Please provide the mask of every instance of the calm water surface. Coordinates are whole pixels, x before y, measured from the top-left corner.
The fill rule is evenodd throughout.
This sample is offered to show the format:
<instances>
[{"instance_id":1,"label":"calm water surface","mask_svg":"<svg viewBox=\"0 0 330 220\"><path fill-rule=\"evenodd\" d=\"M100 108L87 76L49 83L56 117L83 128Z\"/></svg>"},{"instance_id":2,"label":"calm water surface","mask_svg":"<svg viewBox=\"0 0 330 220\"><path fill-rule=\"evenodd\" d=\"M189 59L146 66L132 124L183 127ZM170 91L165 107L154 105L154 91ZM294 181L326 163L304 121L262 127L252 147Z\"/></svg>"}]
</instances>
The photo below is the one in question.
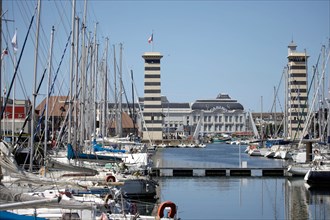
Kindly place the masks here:
<instances>
[{"instance_id":1,"label":"calm water surface","mask_svg":"<svg viewBox=\"0 0 330 220\"><path fill-rule=\"evenodd\" d=\"M279 177L273 178L257 177L162 177L159 178L160 192L160 201L170 200L176 203L178 207L178 216L182 219L300 219L330 219L330 188L317 189L311 189L304 183L303 178L293 178ZM154 158L154 163L165 167L238 167L240 161L246 161L249 167L281 167L286 165L287 161L257 157L251 157L244 153L246 146L241 146L218 144L209 144L205 149L171 148L158 150Z\"/></svg>"}]
</instances>

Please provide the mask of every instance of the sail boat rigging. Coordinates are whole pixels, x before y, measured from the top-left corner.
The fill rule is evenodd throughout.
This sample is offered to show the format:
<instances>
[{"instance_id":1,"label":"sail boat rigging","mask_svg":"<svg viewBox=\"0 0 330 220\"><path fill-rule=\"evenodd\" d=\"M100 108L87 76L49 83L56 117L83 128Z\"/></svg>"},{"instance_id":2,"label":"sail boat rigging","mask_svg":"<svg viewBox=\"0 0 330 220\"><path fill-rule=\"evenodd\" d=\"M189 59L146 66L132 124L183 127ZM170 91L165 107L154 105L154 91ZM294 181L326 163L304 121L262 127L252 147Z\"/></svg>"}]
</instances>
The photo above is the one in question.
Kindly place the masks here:
<instances>
[{"instance_id":1,"label":"sail boat rigging","mask_svg":"<svg viewBox=\"0 0 330 220\"><path fill-rule=\"evenodd\" d=\"M7 105L9 98L9 97L11 93L14 82L16 78L17 73L19 65L20 65L21 60L25 47L29 33L31 29L34 18L34 14L31 19L29 27L23 44L21 54L20 52L19 58L15 67L14 75L13 76L9 87L7 91L7 95L5 101L5 102L1 110L1 120L3 117L3 115Z\"/></svg>"}]
</instances>

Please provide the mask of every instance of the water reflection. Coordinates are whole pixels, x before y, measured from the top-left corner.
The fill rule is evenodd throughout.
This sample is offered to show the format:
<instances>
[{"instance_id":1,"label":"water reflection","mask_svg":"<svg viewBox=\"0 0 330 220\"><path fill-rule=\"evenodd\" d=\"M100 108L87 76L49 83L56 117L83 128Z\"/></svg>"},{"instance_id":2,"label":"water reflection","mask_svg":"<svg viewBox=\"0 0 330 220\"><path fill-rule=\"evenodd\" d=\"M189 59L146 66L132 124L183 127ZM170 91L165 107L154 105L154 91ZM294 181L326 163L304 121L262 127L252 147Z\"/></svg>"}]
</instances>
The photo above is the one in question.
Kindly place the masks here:
<instances>
[{"instance_id":1,"label":"water reflection","mask_svg":"<svg viewBox=\"0 0 330 220\"><path fill-rule=\"evenodd\" d=\"M302 178L294 178L278 177L274 178L258 177L179 177L160 177L159 180L160 201L170 200L178 205L178 214L181 219L282 219L330 219L330 212L327 208L330 207L330 188L309 187ZM178 148L160 149L153 158L155 166L172 167L238 167L240 159L247 162L247 167L281 167L286 166L287 161L270 159L259 157L250 157L244 153L244 147L217 144L219 145L212 144L203 149L192 149Z\"/></svg>"},{"instance_id":2,"label":"water reflection","mask_svg":"<svg viewBox=\"0 0 330 220\"><path fill-rule=\"evenodd\" d=\"M248 167L281 167L286 166L288 161L284 160L271 159L263 157L252 157L245 153L244 153L246 146L231 145L221 144L208 144L206 148L170 148L158 149L156 153L153 157L154 165L161 167L216 167L222 167L226 168L233 167L239 167L240 161L245 161Z\"/></svg>"},{"instance_id":3,"label":"water reflection","mask_svg":"<svg viewBox=\"0 0 330 220\"><path fill-rule=\"evenodd\" d=\"M198 178L160 178L160 184L161 200L171 200L178 205L179 216L183 219L270 219L284 219L284 196L283 186L285 179L281 178L276 179L272 178L244 178L222 177L216 178L204 177Z\"/></svg>"},{"instance_id":4,"label":"water reflection","mask_svg":"<svg viewBox=\"0 0 330 220\"><path fill-rule=\"evenodd\" d=\"M287 219L330 219L330 212L328 208L330 205L330 187L314 187L316 186L311 187L310 185L306 184L304 180L300 178L290 178L286 180L287 192L286 200L288 209L287 214Z\"/></svg>"},{"instance_id":5,"label":"water reflection","mask_svg":"<svg viewBox=\"0 0 330 220\"><path fill-rule=\"evenodd\" d=\"M294 219L330 219L330 213L328 209L330 206L330 193L329 188L308 188L303 179L289 178L274 178L252 177L241 178L229 177L188 177L176 178L172 177L168 178L159 178L160 196L160 201L170 200L174 202L178 205L178 211L180 219Z\"/></svg>"}]
</instances>

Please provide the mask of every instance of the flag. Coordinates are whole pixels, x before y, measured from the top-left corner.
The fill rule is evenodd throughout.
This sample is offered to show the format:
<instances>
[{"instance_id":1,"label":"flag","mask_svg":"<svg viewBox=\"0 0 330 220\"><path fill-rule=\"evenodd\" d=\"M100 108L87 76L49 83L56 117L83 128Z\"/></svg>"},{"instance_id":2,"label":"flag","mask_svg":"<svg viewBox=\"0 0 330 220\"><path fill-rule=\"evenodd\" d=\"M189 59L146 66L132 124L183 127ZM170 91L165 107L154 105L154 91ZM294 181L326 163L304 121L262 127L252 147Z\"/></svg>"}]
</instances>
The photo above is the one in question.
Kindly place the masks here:
<instances>
[{"instance_id":1,"label":"flag","mask_svg":"<svg viewBox=\"0 0 330 220\"><path fill-rule=\"evenodd\" d=\"M5 48L2 52L1 56L1 60L3 60L4 56L7 55L8 55L8 48Z\"/></svg>"},{"instance_id":2,"label":"flag","mask_svg":"<svg viewBox=\"0 0 330 220\"><path fill-rule=\"evenodd\" d=\"M15 33L12 39L11 43L15 52L18 50L17 35L17 30L15 30Z\"/></svg>"},{"instance_id":3,"label":"flag","mask_svg":"<svg viewBox=\"0 0 330 220\"><path fill-rule=\"evenodd\" d=\"M148 43L154 42L153 41L153 34L151 34L151 35L148 39Z\"/></svg>"}]
</instances>

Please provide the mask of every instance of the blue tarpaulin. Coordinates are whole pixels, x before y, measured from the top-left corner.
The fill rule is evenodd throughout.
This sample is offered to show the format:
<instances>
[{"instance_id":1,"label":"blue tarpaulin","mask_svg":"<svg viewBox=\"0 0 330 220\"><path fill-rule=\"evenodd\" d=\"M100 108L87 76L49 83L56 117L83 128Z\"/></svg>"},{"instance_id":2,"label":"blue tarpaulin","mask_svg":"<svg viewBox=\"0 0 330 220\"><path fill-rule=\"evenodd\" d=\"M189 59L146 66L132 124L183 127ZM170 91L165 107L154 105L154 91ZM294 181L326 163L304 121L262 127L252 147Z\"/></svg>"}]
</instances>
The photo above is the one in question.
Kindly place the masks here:
<instances>
[{"instance_id":1,"label":"blue tarpaulin","mask_svg":"<svg viewBox=\"0 0 330 220\"><path fill-rule=\"evenodd\" d=\"M21 215L5 211L0 211L0 219L3 220L46 220L48 219L44 218L32 216Z\"/></svg>"}]
</instances>

